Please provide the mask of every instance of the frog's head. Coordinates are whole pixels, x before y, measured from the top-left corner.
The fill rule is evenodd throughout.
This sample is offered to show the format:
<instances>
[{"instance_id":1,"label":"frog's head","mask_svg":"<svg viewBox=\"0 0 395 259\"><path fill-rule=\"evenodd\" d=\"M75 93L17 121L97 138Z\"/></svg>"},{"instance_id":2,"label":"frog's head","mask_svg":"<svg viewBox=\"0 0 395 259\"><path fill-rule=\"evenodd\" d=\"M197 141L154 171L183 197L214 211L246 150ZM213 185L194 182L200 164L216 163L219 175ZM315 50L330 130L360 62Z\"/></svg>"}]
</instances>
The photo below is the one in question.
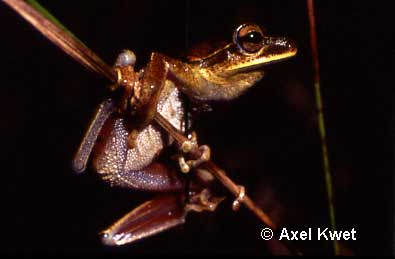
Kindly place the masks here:
<instances>
[{"instance_id":1,"label":"frog's head","mask_svg":"<svg viewBox=\"0 0 395 259\"><path fill-rule=\"evenodd\" d=\"M232 99L238 96L262 78L264 74L263 70L265 66L291 57L295 55L297 51L295 44L288 39L271 37L265 35L259 26L252 24L242 24L236 28L233 34L233 42L223 47L212 52L208 55L191 61L199 64L199 70L203 78L207 80L212 87L216 88L215 92L218 94L211 99Z\"/></svg>"}]
</instances>

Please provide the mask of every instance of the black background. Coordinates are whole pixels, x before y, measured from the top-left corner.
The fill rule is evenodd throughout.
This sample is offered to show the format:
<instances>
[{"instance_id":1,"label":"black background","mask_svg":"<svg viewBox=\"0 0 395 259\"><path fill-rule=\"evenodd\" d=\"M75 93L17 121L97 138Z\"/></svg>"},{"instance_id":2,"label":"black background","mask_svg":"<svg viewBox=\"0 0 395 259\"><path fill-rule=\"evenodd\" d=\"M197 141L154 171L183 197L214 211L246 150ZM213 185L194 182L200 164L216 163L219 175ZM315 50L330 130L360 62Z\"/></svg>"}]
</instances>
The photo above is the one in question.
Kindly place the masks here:
<instances>
[{"instance_id":1,"label":"black background","mask_svg":"<svg viewBox=\"0 0 395 259\"><path fill-rule=\"evenodd\" d=\"M78 254L253 254L258 255L270 253L260 236L261 224L246 208L235 213L230 210L230 196L214 214L190 215L184 226L128 246L112 248L104 247L96 234L148 197L132 190L109 188L91 169L84 175L72 174L70 162L95 108L106 96L107 81L83 68L52 44L3 3L0 8L1 148L1 253ZM137 66L145 65L152 50L173 56L182 55L186 49L195 43L219 36L230 40L233 29L241 22L249 21L264 26L269 34L290 37L296 41L299 51L296 58L270 68L262 81L238 100L213 105L214 111L201 116L195 125L201 143L207 143L212 147L214 160L237 182L245 185L252 198L280 224L296 230L302 230L308 227L329 227L329 221L319 138L316 126L307 15L305 1L244 1L233 2L207 1L121 1L42 2L60 21L110 65L122 48L130 48L137 54ZM390 127L390 84L383 79L391 68L385 61L394 55L394 48L387 43L392 34L380 3L365 4L360 1L317 1L316 11L321 74L330 159L332 165L338 230L357 229L357 241L342 242L347 251L356 254L392 254L393 236L393 181ZM331 242L300 241L295 244L306 254L331 254Z\"/></svg>"}]
</instances>

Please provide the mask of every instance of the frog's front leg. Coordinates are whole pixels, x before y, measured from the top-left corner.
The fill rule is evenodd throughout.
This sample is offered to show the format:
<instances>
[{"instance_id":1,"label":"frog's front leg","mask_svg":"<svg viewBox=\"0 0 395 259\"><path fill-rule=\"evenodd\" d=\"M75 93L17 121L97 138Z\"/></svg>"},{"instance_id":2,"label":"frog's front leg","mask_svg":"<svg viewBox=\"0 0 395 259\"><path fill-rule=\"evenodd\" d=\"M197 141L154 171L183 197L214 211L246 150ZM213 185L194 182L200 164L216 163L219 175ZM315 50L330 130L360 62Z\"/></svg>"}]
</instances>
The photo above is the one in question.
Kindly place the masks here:
<instances>
[{"instance_id":1,"label":"frog's front leg","mask_svg":"<svg viewBox=\"0 0 395 259\"><path fill-rule=\"evenodd\" d=\"M160 96L165 84L168 72L168 66L164 59L160 54L152 53L150 61L146 67L137 73L134 71L134 67L136 60L135 54L129 50L123 50L118 56L114 65L114 70L117 75L117 83L110 88L114 90L120 87L123 87L123 96L119 104L119 111L133 118L134 128L129 132L128 139L129 145L132 149L135 145L135 141L140 131L152 122L156 112Z\"/></svg>"},{"instance_id":2,"label":"frog's front leg","mask_svg":"<svg viewBox=\"0 0 395 259\"><path fill-rule=\"evenodd\" d=\"M152 53L150 61L144 70L141 81L137 84L134 79L129 75L131 71L123 68L128 67L133 67L135 60L134 54L129 51L125 51L119 55L115 66L123 69L119 71L119 78L132 78L131 83L126 80L117 80L123 83L126 88L130 85L134 85L135 90L130 98L130 102L136 127L128 133L128 143L130 148L134 148L136 144L136 139L139 135L139 132L152 122L156 113L159 100L167 80L176 80L179 69L187 69L186 65L179 61L170 58L160 53ZM185 153L189 153L192 149L197 148L201 151L202 156L194 160L185 161L184 157L180 157L179 162L182 172L187 173L191 168L196 167L202 163L209 160L210 156L210 150L208 146L197 147L196 133L192 138L181 145L180 150ZM124 75L122 73L123 71L129 73Z\"/></svg>"},{"instance_id":3,"label":"frog's front leg","mask_svg":"<svg viewBox=\"0 0 395 259\"><path fill-rule=\"evenodd\" d=\"M148 64L144 69L144 73L142 79L142 83L138 106L139 114L142 118L142 123L141 127L143 128L150 123L151 123L154 118L156 112L159 99L161 93L164 87L165 83L168 73L168 66L162 55L156 53L152 53L150 62Z\"/></svg>"}]
</instances>

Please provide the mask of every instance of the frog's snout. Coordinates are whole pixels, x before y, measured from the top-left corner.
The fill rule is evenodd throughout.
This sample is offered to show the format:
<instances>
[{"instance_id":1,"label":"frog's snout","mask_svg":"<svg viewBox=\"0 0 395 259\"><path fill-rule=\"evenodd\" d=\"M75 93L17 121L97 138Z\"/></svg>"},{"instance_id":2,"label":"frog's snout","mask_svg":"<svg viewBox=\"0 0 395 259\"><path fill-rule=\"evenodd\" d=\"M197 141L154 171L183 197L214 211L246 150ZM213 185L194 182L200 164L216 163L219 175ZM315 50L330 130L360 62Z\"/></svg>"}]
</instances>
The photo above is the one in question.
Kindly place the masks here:
<instances>
[{"instance_id":1,"label":"frog's snout","mask_svg":"<svg viewBox=\"0 0 395 259\"><path fill-rule=\"evenodd\" d=\"M294 54L294 56L297 52L297 48L296 44L293 40L289 39L286 39L286 40L285 44L289 51L289 52Z\"/></svg>"},{"instance_id":2,"label":"frog's snout","mask_svg":"<svg viewBox=\"0 0 395 259\"><path fill-rule=\"evenodd\" d=\"M287 56L294 56L297 52L297 50L296 43L292 40L288 38L279 38L269 37L271 38L267 38L264 42L265 47L266 45L266 52L274 55L278 55L287 54Z\"/></svg>"}]
</instances>

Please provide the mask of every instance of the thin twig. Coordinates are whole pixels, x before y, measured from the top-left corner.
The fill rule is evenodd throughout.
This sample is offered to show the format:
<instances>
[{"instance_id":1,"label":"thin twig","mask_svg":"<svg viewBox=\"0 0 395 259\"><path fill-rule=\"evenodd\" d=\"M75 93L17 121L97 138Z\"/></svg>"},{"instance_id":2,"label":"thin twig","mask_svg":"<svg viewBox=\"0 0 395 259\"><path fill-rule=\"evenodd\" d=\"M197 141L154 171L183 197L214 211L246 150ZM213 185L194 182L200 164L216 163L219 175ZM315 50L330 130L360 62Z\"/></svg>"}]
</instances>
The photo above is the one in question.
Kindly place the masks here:
<instances>
[{"instance_id":1,"label":"thin twig","mask_svg":"<svg viewBox=\"0 0 395 259\"><path fill-rule=\"evenodd\" d=\"M332 181L331 177L331 173L328 155L327 143L326 134L323 111L323 102L322 100L320 83L319 66L318 49L314 10L313 0L307 0L308 15L309 19L310 33L311 48L312 52L312 57L314 72L314 80L315 97L318 114L318 125L321 142L322 155L325 178L329 207L330 219L332 230L336 230L335 211L333 201ZM340 253L338 242L334 239L333 244L335 255L339 255Z\"/></svg>"}]
</instances>

